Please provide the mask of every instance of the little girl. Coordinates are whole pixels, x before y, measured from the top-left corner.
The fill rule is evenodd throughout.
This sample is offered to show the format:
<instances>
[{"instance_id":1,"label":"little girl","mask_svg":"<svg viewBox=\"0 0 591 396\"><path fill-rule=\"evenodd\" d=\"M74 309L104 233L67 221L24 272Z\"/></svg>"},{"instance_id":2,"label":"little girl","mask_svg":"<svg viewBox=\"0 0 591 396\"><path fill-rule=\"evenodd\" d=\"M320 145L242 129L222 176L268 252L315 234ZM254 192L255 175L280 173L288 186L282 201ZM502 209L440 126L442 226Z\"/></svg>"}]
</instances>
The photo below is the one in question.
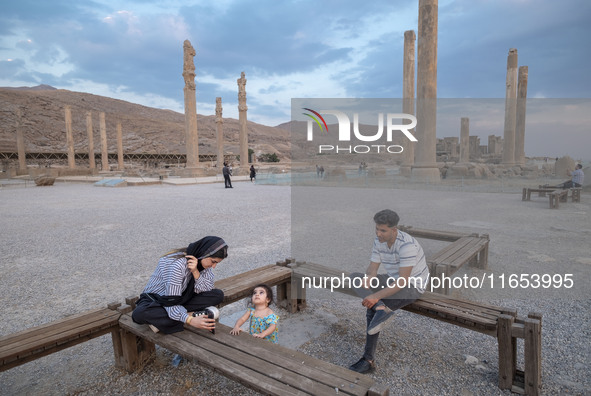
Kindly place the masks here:
<instances>
[{"instance_id":1,"label":"little girl","mask_svg":"<svg viewBox=\"0 0 591 396\"><path fill-rule=\"evenodd\" d=\"M229 334L238 335L241 331L240 327L250 318L249 334L257 338L264 338L274 343L278 343L277 335L278 333L277 328L279 317L273 313L269 306L273 301L273 293L271 288L265 284L258 284L253 290L251 297L251 302L249 307L245 313L237 320L235 325Z\"/></svg>"}]
</instances>

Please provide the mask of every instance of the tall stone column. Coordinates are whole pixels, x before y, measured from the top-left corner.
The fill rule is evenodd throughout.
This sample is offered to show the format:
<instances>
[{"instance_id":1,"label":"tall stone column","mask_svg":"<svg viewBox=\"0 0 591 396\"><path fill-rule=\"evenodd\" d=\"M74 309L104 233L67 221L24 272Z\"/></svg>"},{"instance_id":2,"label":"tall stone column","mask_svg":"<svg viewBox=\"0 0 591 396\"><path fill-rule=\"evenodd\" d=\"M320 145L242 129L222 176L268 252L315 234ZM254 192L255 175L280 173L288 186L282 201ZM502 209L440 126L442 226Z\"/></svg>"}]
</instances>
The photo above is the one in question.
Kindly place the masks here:
<instances>
[{"instance_id":1,"label":"tall stone column","mask_svg":"<svg viewBox=\"0 0 591 396\"><path fill-rule=\"evenodd\" d=\"M517 68L518 62L517 49L511 48L509 52L507 60L506 91L505 113L504 134L504 139L502 159L502 165L511 166L515 165L515 139L516 117L517 77Z\"/></svg>"},{"instance_id":2,"label":"tall stone column","mask_svg":"<svg viewBox=\"0 0 591 396\"><path fill-rule=\"evenodd\" d=\"M441 180L440 173L436 161L436 140L437 82L437 43L438 21L438 0L419 0L418 37L417 64L417 103L416 116L417 120L416 137L418 141L415 146L415 162L412 168L412 179L425 182L437 182Z\"/></svg>"},{"instance_id":3,"label":"tall stone column","mask_svg":"<svg viewBox=\"0 0 591 396\"><path fill-rule=\"evenodd\" d=\"M94 151L93 129L92 122L92 112L87 110L86 115L86 120L88 143L89 168L93 171L96 167Z\"/></svg>"},{"instance_id":4,"label":"tall stone column","mask_svg":"<svg viewBox=\"0 0 591 396\"><path fill-rule=\"evenodd\" d=\"M106 130L105 113L101 112L99 115L100 130L101 146L101 162L103 171L110 171L109 164L108 156L107 137Z\"/></svg>"},{"instance_id":5,"label":"tall stone column","mask_svg":"<svg viewBox=\"0 0 591 396\"><path fill-rule=\"evenodd\" d=\"M196 52L189 40L185 40L183 48L184 50L183 76L185 83L184 92L185 114L185 126L186 150L187 154L186 165L187 168L197 168L199 163L198 142L197 115L196 110L196 100L195 71L194 58Z\"/></svg>"},{"instance_id":6,"label":"tall stone column","mask_svg":"<svg viewBox=\"0 0 591 396\"><path fill-rule=\"evenodd\" d=\"M470 151L469 128L469 118L465 117L461 118L460 142L460 163L467 163L471 161L469 155Z\"/></svg>"},{"instance_id":7,"label":"tall stone column","mask_svg":"<svg viewBox=\"0 0 591 396\"><path fill-rule=\"evenodd\" d=\"M518 88L516 110L516 119L515 142L515 162L519 165L525 165L525 152L524 148L525 138L525 130L526 108L527 94L528 72L528 66L520 66L518 74Z\"/></svg>"},{"instance_id":8,"label":"tall stone column","mask_svg":"<svg viewBox=\"0 0 591 396\"><path fill-rule=\"evenodd\" d=\"M27 172L26 156L24 140L23 127L22 129L23 123L23 116L21 108L17 108L17 118L16 133L17 147L19 168L18 171L19 174L23 174Z\"/></svg>"},{"instance_id":9,"label":"tall stone column","mask_svg":"<svg viewBox=\"0 0 591 396\"><path fill-rule=\"evenodd\" d=\"M117 125L117 142L118 164L118 170L121 170L120 171L124 169L123 152L122 131L122 127L120 122L118 122Z\"/></svg>"},{"instance_id":10,"label":"tall stone column","mask_svg":"<svg viewBox=\"0 0 591 396\"><path fill-rule=\"evenodd\" d=\"M217 167L220 171L222 169L224 161L224 144L223 133L222 102L222 97L216 97L216 117L215 119L217 131Z\"/></svg>"},{"instance_id":11,"label":"tall stone column","mask_svg":"<svg viewBox=\"0 0 591 396\"><path fill-rule=\"evenodd\" d=\"M241 78L237 80L237 82L239 89L238 95L239 105L239 122L240 130L239 135L240 145L239 149L240 153L240 166L245 169L248 167L248 145L247 122L247 114L246 95L245 86L247 81L245 77L245 73L241 71Z\"/></svg>"},{"instance_id":12,"label":"tall stone column","mask_svg":"<svg viewBox=\"0 0 591 396\"><path fill-rule=\"evenodd\" d=\"M404 32L403 78L403 113L414 115L415 78L415 46L416 36L414 30L409 30ZM411 176L411 168L414 163L414 154L415 142L411 142L410 140L405 140L402 165L400 171L403 176Z\"/></svg>"},{"instance_id":13,"label":"tall stone column","mask_svg":"<svg viewBox=\"0 0 591 396\"><path fill-rule=\"evenodd\" d=\"M65 118L66 130L67 148L68 164L70 169L75 169L75 157L73 136L72 131L72 127L71 108L68 104L65 107Z\"/></svg>"}]
</instances>

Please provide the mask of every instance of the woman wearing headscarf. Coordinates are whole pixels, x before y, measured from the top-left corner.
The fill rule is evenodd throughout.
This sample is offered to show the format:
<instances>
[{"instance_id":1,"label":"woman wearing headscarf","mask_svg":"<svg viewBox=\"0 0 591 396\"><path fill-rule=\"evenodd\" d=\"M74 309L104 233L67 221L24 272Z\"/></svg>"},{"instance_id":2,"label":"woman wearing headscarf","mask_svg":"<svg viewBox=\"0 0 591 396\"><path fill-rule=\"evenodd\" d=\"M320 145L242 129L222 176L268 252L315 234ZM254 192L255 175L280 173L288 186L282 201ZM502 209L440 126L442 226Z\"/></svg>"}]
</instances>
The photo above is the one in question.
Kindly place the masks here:
<instances>
[{"instance_id":1,"label":"woman wearing headscarf","mask_svg":"<svg viewBox=\"0 0 591 396\"><path fill-rule=\"evenodd\" d=\"M203 329L214 330L216 321L205 315L195 315L206 308L223 302L223 290L214 289L214 275L213 270L227 255L227 245L223 239L215 236L208 236L190 244L187 248L174 249L160 258L156 269L140 297L132 314L133 321L139 324L149 324L153 331L168 334L182 331L184 324Z\"/></svg>"}]
</instances>

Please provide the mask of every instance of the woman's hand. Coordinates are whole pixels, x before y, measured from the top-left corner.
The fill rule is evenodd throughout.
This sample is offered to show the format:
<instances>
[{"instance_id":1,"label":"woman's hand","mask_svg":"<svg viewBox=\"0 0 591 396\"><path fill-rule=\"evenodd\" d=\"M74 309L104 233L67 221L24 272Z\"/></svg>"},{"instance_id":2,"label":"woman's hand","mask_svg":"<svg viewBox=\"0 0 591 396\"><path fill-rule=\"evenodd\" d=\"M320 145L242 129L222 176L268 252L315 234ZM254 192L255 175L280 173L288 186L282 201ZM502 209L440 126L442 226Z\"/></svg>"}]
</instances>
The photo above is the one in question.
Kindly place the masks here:
<instances>
[{"instance_id":1,"label":"woman's hand","mask_svg":"<svg viewBox=\"0 0 591 396\"><path fill-rule=\"evenodd\" d=\"M190 255L186 255L188 256L185 256L187 260L187 267L193 275L195 279L198 279L200 275L199 271L197 270L198 260L196 257Z\"/></svg>"},{"instance_id":2,"label":"woman's hand","mask_svg":"<svg viewBox=\"0 0 591 396\"><path fill-rule=\"evenodd\" d=\"M192 317L189 324L193 327L200 329L205 329L210 331L215 329L215 320L213 319L208 318L208 316L204 315L199 315L201 316Z\"/></svg>"}]
</instances>

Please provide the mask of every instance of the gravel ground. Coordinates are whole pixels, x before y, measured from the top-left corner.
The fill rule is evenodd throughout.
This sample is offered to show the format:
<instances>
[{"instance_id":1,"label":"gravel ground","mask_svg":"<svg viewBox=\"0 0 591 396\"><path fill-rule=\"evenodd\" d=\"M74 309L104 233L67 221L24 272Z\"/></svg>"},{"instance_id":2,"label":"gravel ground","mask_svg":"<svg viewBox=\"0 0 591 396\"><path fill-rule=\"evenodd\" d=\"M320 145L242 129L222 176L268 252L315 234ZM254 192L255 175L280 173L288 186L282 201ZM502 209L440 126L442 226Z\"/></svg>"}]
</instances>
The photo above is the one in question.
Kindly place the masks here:
<instances>
[{"instance_id":1,"label":"gravel ground","mask_svg":"<svg viewBox=\"0 0 591 396\"><path fill-rule=\"evenodd\" d=\"M176 186L162 185L105 189L86 184L58 183L51 187L4 187L0 190L1 238L0 278L2 313L0 327L1 336L107 304L141 292L162 253L208 235L220 235L230 244L229 256L215 271L219 279L294 256L327 265L338 265L350 271L366 267L373 233L372 214L388 206L401 213L401 223L418 227L490 234L489 269L483 273L494 276L524 273L575 274L575 288L501 290L497 287L484 291L462 290L454 293L517 309L522 316L531 311L543 313L542 370L543 394L591 394L590 335L591 224L588 195L583 193L581 203L566 203L558 210L547 209L547 199L536 198L531 202L522 202L519 188L478 185L477 192L458 192L457 188L399 189L292 187L235 183L235 189L227 190L220 184ZM2 395L91 395L102 394L127 395L250 395L254 392L187 359L177 367L171 366L172 353L158 347L154 360L132 375L113 367L111 336L104 336L1 373ZM391 387L392 394L419 395L509 395L497 388L497 346L494 338L402 311L392 325L382 332L377 358L378 370L371 376ZM284 325L280 334L282 342L323 360L345 367L358 359L363 349L365 318L357 299L314 289L308 295L309 309L292 315L278 309ZM443 246L433 241L421 241L428 255ZM221 315L230 316L243 308L235 305L224 308ZM483 270L465 269L468 275L480 276ZM304 340L290 344L296 337Z\"/></svg>"}]
</instances>

